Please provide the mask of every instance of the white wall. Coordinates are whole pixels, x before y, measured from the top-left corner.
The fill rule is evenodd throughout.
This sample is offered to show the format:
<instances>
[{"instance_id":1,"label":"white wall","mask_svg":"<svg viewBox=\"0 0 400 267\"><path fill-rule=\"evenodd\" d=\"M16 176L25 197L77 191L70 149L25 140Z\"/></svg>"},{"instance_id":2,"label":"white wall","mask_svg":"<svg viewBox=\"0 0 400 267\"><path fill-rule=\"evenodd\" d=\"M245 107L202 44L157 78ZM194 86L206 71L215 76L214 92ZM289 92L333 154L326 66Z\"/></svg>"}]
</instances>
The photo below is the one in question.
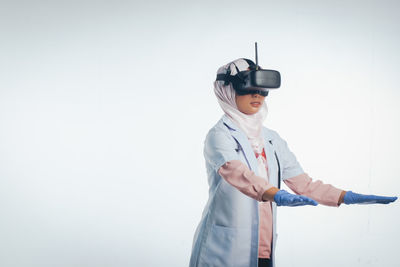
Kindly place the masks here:
<instances>
[{"instance_id":1,"label":"white wall","mask_svg":"<svg viewBox=\"0 0 400 267\"><path fill-rule=\"evenodd\" d=\"M202 152L205 135L222 114L211 88L218 67L238 57L253 58L253 43L258 40L260 65L279 70L282 75L282 87L267 98L269 114L265 125L279 132L310 176L359 193L398 195L400 166L397 161L400 148L400 119L398 73L400 66L400 20L398 16L400 5L397 1L291 1L0 1L0 266L119 266L188 266L194 231L207 198L208 188ZM279 208L277 266L397 266L397 242L400 237L399 202L385 206L364 206Z\"/></svg>"}]
</instances>

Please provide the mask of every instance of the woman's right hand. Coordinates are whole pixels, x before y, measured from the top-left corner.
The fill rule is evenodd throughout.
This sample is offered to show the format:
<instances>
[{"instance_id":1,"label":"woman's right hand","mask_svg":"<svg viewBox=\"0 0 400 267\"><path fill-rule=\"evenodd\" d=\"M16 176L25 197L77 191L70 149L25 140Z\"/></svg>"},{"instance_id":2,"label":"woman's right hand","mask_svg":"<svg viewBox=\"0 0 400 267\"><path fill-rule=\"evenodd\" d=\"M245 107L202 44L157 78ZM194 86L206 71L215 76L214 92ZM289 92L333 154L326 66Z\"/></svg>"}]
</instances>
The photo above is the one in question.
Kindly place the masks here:
<instances>
[{"instance_id":1,"label":"woman's right hand","mask_svg":"<svg viewBox=\"0 0 400 267\"><path fill-rule=\"evenodd\" d=\"M317 206L318 202L308 197L301 195L299 195L291 194L284 190L280 190L275 193L273 200L276 202L277 206L292 206L290 207L297 206L301 206L308 205Z\"/></svg>"}]
</instances>

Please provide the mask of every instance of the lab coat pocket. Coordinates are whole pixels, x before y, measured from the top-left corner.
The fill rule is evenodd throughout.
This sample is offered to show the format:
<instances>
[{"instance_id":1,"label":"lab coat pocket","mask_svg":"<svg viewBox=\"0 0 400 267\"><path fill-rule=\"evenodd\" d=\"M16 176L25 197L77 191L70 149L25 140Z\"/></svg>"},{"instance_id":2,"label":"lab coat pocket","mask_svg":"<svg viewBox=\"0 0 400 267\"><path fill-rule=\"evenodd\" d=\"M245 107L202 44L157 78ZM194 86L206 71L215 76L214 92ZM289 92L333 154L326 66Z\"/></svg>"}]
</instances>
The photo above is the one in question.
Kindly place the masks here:
<instances>
[{"instance_id":1,"label":"lab coat pocket","mask_svg":"<svg viewBox=\"0 0 400 267\"><path fill-rule=\"evenodd\" d=\"M251 228L234 228L216 225L212 225L209 235L206 242L206 248L203 257L201 257L205 266L214 266L219 267L224 266L247 267L249 266L251 249Z\"/></svg>"}]
</instances>

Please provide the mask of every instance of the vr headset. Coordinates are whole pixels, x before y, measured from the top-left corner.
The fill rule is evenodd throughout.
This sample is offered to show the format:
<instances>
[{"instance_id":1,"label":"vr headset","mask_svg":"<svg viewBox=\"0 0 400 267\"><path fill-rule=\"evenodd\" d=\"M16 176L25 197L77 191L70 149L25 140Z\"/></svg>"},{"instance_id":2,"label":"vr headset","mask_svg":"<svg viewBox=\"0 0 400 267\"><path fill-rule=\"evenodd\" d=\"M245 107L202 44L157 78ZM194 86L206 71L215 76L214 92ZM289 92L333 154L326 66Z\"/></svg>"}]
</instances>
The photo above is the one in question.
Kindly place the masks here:
<instances>
[{"instance_id":1,"label":"vr headset","mask_svg":"<svg viewBox=\"0 0 400 267\"><path fill-rule=\"evenodd\" d=\"M243 58L249 65L249 70L239 71L238 67L233 63L237 71L236 75L231 75L231 70L229 65L227 73L223 74L217 74L216 81L225 81L224 85L231 83L235 91L238 95L255 94L259 94L263 96L267 96L270 89L276 89L280 87L281 81L281 77L279 72L274 70L261 69L258 65L257 43L255 43L256 55L256 64L252 61L248 59Z\"/></svg>"}]
</instances>

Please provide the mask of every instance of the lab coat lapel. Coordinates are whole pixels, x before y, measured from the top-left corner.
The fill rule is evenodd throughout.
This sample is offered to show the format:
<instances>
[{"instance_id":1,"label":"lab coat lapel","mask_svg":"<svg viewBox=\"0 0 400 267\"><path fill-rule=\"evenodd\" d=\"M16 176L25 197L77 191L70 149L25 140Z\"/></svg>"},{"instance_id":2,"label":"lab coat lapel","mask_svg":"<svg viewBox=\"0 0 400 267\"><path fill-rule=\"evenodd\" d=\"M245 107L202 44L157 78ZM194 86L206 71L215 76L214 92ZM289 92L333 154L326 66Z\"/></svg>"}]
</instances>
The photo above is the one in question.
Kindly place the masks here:
<instances>
[{"instance_id":1,"label":"lab coat lapel","mask_svg":"<svg viewBox=\"0 0 400 267\"><path fill-rule=\"evenodd\" d=\"M239 144L243 151L245 157L248 162L250 169L258 175L258 166L256 158L250 143L246 135L241 131L239 127L232 122L225 114L223 117L223 121L226 126L231 130L230 132L231 134Z\"/></svg>"}]
</instances>

